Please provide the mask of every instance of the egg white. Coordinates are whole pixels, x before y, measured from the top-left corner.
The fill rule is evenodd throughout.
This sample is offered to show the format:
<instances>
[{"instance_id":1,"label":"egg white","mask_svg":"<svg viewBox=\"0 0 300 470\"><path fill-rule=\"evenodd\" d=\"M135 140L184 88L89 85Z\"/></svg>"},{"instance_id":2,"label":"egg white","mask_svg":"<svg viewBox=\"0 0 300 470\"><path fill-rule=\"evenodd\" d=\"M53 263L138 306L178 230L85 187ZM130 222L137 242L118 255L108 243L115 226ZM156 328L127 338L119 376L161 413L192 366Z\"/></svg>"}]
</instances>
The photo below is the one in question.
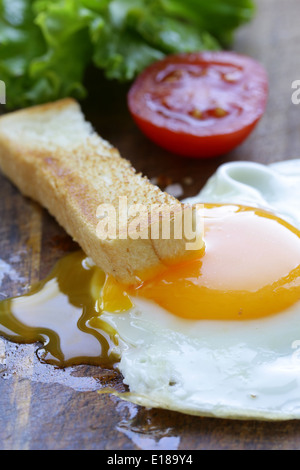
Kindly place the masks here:
<instances>
[{"instance_id":1,"label":"egg white","mask_svg":"<svg viewBox=\"0 0 300 470\"><path fill-rule=\"evenodd\" d=\"M196 415L241 419L287 420L300 418L300 302L284 312L264 319L240 322L228 321L195 321L178 318L151 302L134 298L135 307L127 313L117 314L103 313L101 318L117 331L120 339L118 352L121 356L119 368L131 392L122 397L143 406L165 408ZM196 198L189 199L189 202L238 203L271 211L300 229L300 159L276 164L266 167L257 163L239 162L222 165Z\"/></svg>"}]
</instances>

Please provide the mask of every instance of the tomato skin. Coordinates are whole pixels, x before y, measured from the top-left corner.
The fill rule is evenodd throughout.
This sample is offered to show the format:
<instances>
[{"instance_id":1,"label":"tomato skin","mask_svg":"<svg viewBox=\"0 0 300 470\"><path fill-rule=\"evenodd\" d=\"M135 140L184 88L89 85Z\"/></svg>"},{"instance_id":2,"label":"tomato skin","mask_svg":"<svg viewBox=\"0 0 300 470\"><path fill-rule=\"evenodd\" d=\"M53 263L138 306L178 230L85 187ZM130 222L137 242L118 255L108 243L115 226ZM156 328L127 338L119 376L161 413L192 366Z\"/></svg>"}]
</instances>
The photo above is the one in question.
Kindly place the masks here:
<instances>
[{"instance_id":1,"label":"tomato skin","mask_svg":"<svg viewBox=\"0 0 300 470\"><path fill-rule=\"evenodd\" d=\"M259 120L235 133L211 136L205 136L201 137L190 135L177 133L171 130L167 131L169 135L167 139L165 130L134 115L133 117L136 123L143 133L151 140L159 146L169 151L178 155L194 158L206 158L217 157L231 151L243 142L250 134L255 127Z\"/></svg>"},{"instance_id":2,"label":"tomato skin","mask_svg":"<svg viewBox=\"0 0 300 470\"><path fill-rule=\"evenodd\" d=\"M227 153L242 143L254 129L264 113L267 101L268 87L267 75L263 67L253 59L236 53L222 52L191 53L174 55L153 64L144 71L133 84L128 94L128 106L132 116L140 130L150 139L163 148L178 155L196 158L211 158ZM237 79L227 81L227 77L234 76L236 73ZM196 109L192 109L196 102ZM220 101L222 106L218 107Z\"/></svg>"}]
</instances>

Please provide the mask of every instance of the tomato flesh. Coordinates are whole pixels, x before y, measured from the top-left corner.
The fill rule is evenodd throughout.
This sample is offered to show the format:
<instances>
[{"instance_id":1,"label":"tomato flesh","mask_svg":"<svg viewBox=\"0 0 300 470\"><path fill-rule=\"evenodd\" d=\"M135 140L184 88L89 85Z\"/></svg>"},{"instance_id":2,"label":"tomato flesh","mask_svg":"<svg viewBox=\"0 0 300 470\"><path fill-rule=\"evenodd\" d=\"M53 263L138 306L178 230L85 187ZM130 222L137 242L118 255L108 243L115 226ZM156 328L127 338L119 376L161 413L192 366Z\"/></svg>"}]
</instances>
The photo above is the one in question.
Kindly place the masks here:
<instances>
[{"instance_id":1,"label":"tomato flesh","mask_svg":"<svg viewBox=\"0 0 300 470\"><path fill-rule=\"evenodd\" d=\"M255 127L265 111L268 89L267 75L263 67L253 59L231 52L205 52L174 55L153 64L144 71L133 84L128 95L128 107L135 121L144 134L160 146L174 153L191 157L208 158L227 153L243 142Z\"/></svg>"}]
</instances>

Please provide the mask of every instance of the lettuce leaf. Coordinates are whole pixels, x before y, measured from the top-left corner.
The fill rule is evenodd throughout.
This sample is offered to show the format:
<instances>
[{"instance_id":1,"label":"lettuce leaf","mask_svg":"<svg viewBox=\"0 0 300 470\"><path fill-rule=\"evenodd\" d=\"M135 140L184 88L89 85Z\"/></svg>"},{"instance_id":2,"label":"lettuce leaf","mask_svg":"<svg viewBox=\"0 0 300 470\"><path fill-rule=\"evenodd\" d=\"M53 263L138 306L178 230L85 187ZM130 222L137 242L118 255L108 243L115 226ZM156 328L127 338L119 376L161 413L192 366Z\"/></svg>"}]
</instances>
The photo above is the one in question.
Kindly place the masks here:
<instances>
[{"instance_id":1,"label":"lettuce leaf","mask_svg":"<svg viewBox=\"0 0 300 470\"><path fill-rule=\"evenodd\" d=\"M42 34L38 27L33 24L34 18L32 7L33 1L24 2L20 1L0 0L0 79L6 83L7 93L8 107L25 106L31 103L31 99L26 99L26 91L32 89L34 101L38 101L40 92L42 92L43 85L37 83L29 77L29 69L30 65L34 59L46 51L46 45L43 39ZM40 91L33 91L37 87Z\"/></svg>"},{"instance_id":2,"label":"lettuce leaf","mask_svg":"<svg viewBox=\"0 0 300 470\"><path fill-rule=\"evenodd\" d=\"M251 20L255 11L255 6L252 0L183 0L160 0L162 6L166 14L174 15L210 32L215 37L224 45L228 45L232 40L234 30L243 24Z\"/></svg>"},{"instance_id":3,"label":"lettuce leaf","mask_svg":"<svg viewBox=\"0 0 300 470\"><path fill-rule=\"evenodd\" d=\"M122 81L131 80L149 64L171 53L219 49L231 39L236 28L253 17L254 11L253 0L65 0L0 0L0 77L6 84L8 108L16 108L49 101L68 96L81 98L85 95L84 76L87 68L91 63L102 69L108 78Z\"/></svg>"}]
</instances>

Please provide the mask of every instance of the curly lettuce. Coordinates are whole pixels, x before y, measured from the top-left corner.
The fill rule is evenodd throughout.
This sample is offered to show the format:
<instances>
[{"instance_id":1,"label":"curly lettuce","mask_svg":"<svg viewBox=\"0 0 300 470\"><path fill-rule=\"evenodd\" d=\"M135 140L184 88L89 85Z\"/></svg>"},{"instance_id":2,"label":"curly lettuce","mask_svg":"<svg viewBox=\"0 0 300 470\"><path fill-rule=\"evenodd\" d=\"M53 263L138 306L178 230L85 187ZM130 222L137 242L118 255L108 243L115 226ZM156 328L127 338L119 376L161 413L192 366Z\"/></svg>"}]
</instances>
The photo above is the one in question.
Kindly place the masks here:
<instances>
[{"instance_id":1,"label":"curly lettuce","mask_svg":"<svg viewBox=\"0 0 300 470\"><path fill-rule=\"evenodd\" d=\"M103 70L107 78L123 81L131 80L153 61L158 60L171 53L219 49L229 44L237 27L252 19L255 9L252 0L168 0L0 0L0 80L5 81L7 92L7 107L11 109L50 101L67 96L73 96L79 99L85 96L84 78L87 67L91 64Z\"/></svg>"}]
</instances>

